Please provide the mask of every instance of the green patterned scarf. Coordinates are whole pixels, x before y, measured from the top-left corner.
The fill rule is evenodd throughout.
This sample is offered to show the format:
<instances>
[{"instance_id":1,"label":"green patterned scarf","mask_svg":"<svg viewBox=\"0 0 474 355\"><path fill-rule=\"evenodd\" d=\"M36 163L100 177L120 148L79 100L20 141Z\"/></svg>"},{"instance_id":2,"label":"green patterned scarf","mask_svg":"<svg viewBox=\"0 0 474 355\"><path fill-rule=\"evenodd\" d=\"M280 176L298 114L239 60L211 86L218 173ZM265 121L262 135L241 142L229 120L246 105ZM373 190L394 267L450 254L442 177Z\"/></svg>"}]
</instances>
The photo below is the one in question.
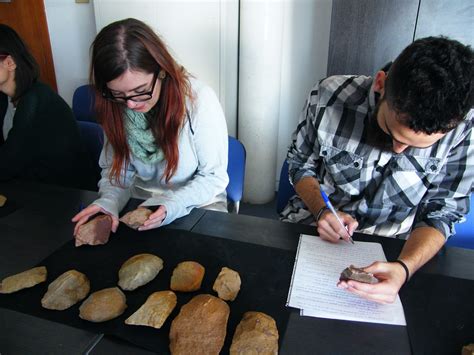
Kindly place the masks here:
<instances>
[{"instance_id":1,"label":"green patterned scarf","mask_svg":"<svg viewBox=\"0 0 474 355\"><path fill-rule=\"evenodd\" d=\"M156 143L145 114L126 108L124 112L125 114L125 127L127 134L127 138L128 144L133 155L145 163L152 164L163 160L164 156L163 152Z\"/></svg>"}]
</instances>

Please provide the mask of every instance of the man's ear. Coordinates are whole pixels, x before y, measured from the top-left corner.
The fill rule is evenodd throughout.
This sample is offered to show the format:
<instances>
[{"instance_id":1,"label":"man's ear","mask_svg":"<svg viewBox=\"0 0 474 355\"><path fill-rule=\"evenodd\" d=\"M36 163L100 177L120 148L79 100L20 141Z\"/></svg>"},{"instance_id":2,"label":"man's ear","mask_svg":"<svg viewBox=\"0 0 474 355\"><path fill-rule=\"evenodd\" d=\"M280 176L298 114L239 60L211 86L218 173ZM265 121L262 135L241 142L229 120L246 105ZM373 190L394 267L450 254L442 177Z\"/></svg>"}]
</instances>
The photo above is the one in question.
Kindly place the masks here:
<instances>
[{"instance_id":1,"label":"man's ear","mask_svg":"<svg viewBox=\"0 0 474 355\"><path fill-rule=\"evenodd\" d=\"M14 71L16 68L16 63L13 58L9 55L4 59L3 63L7 70L10 71Z\"/></svg>"},{"instance_id":2,"label":"man's ear","mask_svg":"<svg viewBox=\"0 0 474 355\"><path fill-rule=\"evenodd\" d=\"M374 83L374 91L378 93L383 97L384 96L385 82L387 78L387 73L383 71L378 71L375 76Z\"/></svg>"}]
</instances>

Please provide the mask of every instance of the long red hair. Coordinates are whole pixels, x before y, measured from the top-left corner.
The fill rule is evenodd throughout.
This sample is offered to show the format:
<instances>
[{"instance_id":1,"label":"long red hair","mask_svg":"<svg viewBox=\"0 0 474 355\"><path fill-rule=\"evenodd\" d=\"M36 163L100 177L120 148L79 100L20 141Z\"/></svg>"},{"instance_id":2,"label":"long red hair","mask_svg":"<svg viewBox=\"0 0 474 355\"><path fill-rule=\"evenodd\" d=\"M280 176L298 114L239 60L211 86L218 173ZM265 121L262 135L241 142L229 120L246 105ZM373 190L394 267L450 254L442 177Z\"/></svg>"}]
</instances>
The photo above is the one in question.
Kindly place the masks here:
<instances>
[{"instance_id":1,"label":"long red hair","mask_svg":"<svg viewBox=\"0 0 474 355\"><path fill-rule=\"evenodd\" d=\"M180 130L186 120L186 99L191 98L191 91L188 73L172 57L161 38L147 25L137 19L125 19L108 25L101 30L92 44L92 54L90 74L91 82L96 90L95 108L98 115L98 121L102 126L114 153L109 177L112 182L120 183L121 172L126 168L130 161L130 153L123 121L123 104L113 102L104 98L103 94L107 88L106 84L122 75L127 69L149 73L157 73L164 70L166 77L162 80L160 97L154 110L157 114L149 122L155 141L162 150L166 161L166 168L163 176L167 184L176 171L179 159L178 140Z\"/></svg>"}]
</instances>

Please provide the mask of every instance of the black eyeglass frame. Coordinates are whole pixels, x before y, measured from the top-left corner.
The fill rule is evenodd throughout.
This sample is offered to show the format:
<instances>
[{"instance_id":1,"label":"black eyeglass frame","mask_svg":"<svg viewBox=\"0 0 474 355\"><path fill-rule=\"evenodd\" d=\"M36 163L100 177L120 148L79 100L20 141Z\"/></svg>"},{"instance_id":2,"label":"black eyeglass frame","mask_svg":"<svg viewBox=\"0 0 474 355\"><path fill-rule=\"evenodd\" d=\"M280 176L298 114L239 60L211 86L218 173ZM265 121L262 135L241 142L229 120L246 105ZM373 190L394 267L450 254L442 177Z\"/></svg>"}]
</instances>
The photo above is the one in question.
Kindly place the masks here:
<instances>
[{"instance_id":1,"label":"black eyeglass frame","mask_svg":"<svg viewBox=\"0 0 474 355\"><path fill-rule=\"evenodd\" d=\"M153 77L153 83L151 88L150 91L138 94L127 96L114 96L106 86L102 92L102 96L106 99L114 102L121 103L125 103L130 100L130 101L137 102L144 102L148 101L152 98L157 79L158 79L158 73L155 73ZM143 99L137 100L135 98L140 96L147 96L147 97Z\"/></svg>"}]
</instances>

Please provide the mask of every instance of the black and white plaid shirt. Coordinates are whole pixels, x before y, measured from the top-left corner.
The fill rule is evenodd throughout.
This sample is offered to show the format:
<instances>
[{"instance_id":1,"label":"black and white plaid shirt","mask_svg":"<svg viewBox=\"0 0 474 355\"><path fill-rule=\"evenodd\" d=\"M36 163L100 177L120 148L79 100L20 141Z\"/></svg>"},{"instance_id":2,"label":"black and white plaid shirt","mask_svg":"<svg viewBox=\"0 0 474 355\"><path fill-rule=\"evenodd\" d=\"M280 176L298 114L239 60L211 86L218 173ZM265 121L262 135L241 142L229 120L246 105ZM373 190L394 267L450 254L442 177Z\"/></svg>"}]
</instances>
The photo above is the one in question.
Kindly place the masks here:
<instances>
[{"instance_id":1,"label":"black and white plaid shirt","mask_svg":"<svg viewBox=\"0 0 474 355\"><path fill-rule=\"evenodd\" d=\"M290 174L290 181L294 184L306 176L313 176L318 180L335 207L353 216L359 223L358 232L391 237L405 238L413 227L428 226L436 228L447 238L454 233L454 223L462 220L469 207L469 197L474 189L474 156L473 109L463 122L434 145L423 149L410 147L398 155L382 144L384 140L392 141L379 128L374 116L377 98L372 88L373 78L364 76L333 76L323 80L312 89L302 113L287 156ZM282 220L294 222L314 223L314 218L298 196L294 196L281 214Z\"/></svg>"}]
</instances>

